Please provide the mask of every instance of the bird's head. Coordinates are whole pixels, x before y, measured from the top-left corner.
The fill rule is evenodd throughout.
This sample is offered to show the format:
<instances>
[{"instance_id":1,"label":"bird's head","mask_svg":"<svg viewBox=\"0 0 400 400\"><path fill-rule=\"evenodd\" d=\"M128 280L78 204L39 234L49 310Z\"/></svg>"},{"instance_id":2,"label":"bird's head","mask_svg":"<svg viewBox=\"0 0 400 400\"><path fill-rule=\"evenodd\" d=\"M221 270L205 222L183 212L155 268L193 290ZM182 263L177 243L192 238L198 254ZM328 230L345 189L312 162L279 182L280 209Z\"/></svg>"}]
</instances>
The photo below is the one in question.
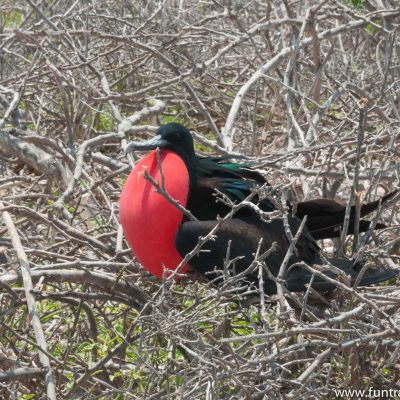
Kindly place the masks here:
<instances>
[{"instance_id":1,"label":"bird's head","mask_svg":"<svg viewBox=\"0 0 400 400\"><path fill-rule=\"evenodd\" d=\"M185 158L189 157L190 158L195 156L193 140L189 130L180 124L176 123L169 123L162 126L156 131L156 135L149 140L140 142L132 142L128 144L125 150L125 154L135 151L145 151L158 149L165 149L173 151Z\"/></svg>"}]
</instances>

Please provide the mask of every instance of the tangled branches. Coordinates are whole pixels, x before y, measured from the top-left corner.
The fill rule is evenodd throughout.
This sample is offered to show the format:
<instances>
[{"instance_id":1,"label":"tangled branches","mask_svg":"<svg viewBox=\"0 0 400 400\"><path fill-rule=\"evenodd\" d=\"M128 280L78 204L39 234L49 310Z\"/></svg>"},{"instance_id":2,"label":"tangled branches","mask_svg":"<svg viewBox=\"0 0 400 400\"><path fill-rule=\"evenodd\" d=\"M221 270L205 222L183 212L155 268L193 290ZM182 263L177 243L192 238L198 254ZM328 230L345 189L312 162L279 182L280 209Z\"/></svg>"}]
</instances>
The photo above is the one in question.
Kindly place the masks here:
<instances>
[{"instance_id":1,"label":"tangled branches","mask_svg":"<svg viewBox=\"0 0 400 400\"><path fill-rule=\"evenodd\" d=\"M0 225L0 397L5 398L59 398L173 398L196 399L329 398L339 389L399 388L399 290L394 281L383 287L352 289L339 281L337 291L327 300L310 291L305 295L286 294L284 299L265 298L258 290L251 294L255 304L229 279L218 288L206 283L183 284L186 279L161 282L145 274L125 243L118 217L118 198L131 163L122 153L128 139L150 136L159 124L177 120L193 130L198 151L223 155L240 155L257 162L272 183L294 201L316 197L341 198L348 203L366 201L399 185L400 77L399 9L396 0L279 2L237 1L214 2L180 1L118 2L81 1L28 2L4 0L0 6L0 210L3 216ZM326 253L337 250L381 264L400 264L399 207L395 201L376 216L391 227L379 232L320 243Z\"/></svg>"}]
</instances>

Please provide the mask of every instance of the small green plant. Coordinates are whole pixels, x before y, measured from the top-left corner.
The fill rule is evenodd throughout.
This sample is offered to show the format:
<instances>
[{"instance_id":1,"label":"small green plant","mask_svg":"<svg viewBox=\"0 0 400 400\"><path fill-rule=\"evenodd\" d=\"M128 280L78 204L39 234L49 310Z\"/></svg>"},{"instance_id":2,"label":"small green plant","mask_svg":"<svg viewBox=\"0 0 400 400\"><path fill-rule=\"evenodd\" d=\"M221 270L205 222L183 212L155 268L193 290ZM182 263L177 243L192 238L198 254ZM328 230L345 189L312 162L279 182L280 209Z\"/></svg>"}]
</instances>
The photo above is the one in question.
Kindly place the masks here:
<instances>
[{"instance_id":1,"label":"small green plant","mask_svg":"<svg viewBox=\"0 0 400 400\"><path fill-rule=\"evenodd\" d=\"M346 3L353 7L354 8L358 10L362 10L364 7L364 0L346 0Z\"/></svg>"},{"instance_id":2,"label":"small green plant","mask_svg":"<svg viewBox=\"0 0 400 400\"><path fill-rule=\"evenodd\" d=\"M378 28L375 28L377 27L370 24L368 24L366 28L366 30L369 36L373 36L378 32Z\"/></svg>"},{"instance_id":3,"label":"small green plant","mask_svg":"<svg viewBox=\"0 0 400 400\"><path fill-rule=\"evenodd\" d=\"M97 130L102 131L111 131L113 127L114 123L113 117L112 117L111 113L103 111L98 113L97 128Z\"/></svg>"},{"instance_id":4,"label":"small green plant","mask_svg":"<svg viewBox=\"0 0 400 400\"><path fill-rule=\"evenodd\" d=\"M21 24L22 16L21 12L17 10L14 10L4 15L3 19L3 23L4 27L9 28L15 28L19 26Z\"/></svg>"},{"instance_id":5,"label":"small green plant","mask_svg":"<svg viewBox=\"0 0 400 400\"><path fill-rule=\"evenodd\" d=\"M21 399L25 400L29 400L34 399L36 395L34 394L23 394L21 397Z\"/></svg>"}]
</instances>

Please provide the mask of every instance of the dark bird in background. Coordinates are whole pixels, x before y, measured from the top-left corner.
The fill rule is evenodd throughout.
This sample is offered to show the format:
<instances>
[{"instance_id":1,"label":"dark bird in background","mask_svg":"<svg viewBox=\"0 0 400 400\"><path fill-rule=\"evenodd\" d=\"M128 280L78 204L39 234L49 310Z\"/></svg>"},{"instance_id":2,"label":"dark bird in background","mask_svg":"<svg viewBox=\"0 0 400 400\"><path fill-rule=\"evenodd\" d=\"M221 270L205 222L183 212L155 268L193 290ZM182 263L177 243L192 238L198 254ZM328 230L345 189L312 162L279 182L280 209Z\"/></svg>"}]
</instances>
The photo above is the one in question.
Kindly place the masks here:
<instances>
[{"instance_id":1,"label":"dark bird in background","mask_svg":"<svg viewBox=\"0 0 400 400\"><path fill-rule=\"evenodd\" d=\"M216 218L226 216L231 210L231 206L217 199L215 188L231 202L236 204L247 198L257 188L268 184L262 175L247 165L232 163L225 158L201 157L196 155L191 134L183 125L170 123L159 128L155 136L147 141L130 143L125 151L152 151L137 163L125 183L120 200L120 218L126 238L137 258L147 270L158 277L162 277L164 269L175 270L184 258L198 243L200 237L204 237L218 224L214 239L207 241L179 272L184 273L189 268L201 273L208 279L219 278L223 270L229 247L230 270L233 275L245 272L244 280L258 284L258 271L246 271L254 259L255 253L264 254L275 242L275 248L263 261L270 274L276 277L290 245L282 217L265 222L252 207L241 207L233 216L220 223ZM312 276L311 272L296 263L321 266L326 265L315 239L339 237L345 214L345 206L333 200L317 199L298 203L294 215L288 214L288 222L293 237L300 227L302 218L307 214L307 220L289 261L285 284L289 291L304 291ZM367 285L390 279L396 275L396 270L368 268L361 279L360 285ZM363 265L346 258L329 259L329 262L351 277L353 283ZM250 201L265 213L277 210L272 200L253 195ZM362 205L360 214L363 218L398 192L394 191L377 201ZM313 277L312 287L321 292L333 290L335 285L318 276ZM266 272L263 277L265 294L276 294L276 284ZM348 234L354 233L355 210L352 206ZM171 198L191 212L195 219L190 219L184 212L171 202ZM361 220L358 231L363 232L369 229L370 221ZM154 182L168 194L170 199L157 191ZM329 278L336 278L336 273L331 270L324 272ZM375 228L384 228L384 224L378 224Z\"/></svg>"}]
</instances>

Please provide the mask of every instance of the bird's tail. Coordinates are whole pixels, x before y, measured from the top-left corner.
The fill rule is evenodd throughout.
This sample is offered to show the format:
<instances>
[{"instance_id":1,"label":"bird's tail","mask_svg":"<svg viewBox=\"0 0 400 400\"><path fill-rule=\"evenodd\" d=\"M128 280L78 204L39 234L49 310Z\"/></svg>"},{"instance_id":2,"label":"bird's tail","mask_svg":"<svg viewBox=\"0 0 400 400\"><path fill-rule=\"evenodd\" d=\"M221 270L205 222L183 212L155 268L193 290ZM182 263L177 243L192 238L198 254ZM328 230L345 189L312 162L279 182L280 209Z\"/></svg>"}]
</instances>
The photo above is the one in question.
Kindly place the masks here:
<instances>
[{"instance_id":1,"label":"bird's tail","mask_svg":"<svg viewBox=\"0 0 400 400\"><path fill-rule=\"evenodd\" d=\"M369 267L363 274L359 283L359 286L364 286L373 284L385 281L390 279L396 276L400 271L400 270L391 268L383 268ZM351 277L351 283L354 284L359 274L364 266L365 265L361 262L354 263L352 260L344 258L337 258L330 261L333 265Z\"/></svg>"},{"instance_id":2,"label":"bird's tail","mask_svg":"<svg viewBox=\"0 0 400 400\"><path fill-rule=\"evenodd\" d=\"M316 274L315 273L312 279L312 272L300 265L296 265L289 269L286 281L288 290L295 292L306 291L308 284L312 283L312 288L319 292L328 292L334 290L337 286L333 283ZM328 261L338 270L334 269L322 272L329 278L337 280L340 271L347 275L350 279L352 286L356 281L358 276L365 264L359 263L354 263L352 260L344 258L336 258ZM358 286L364 286L386 281L395 277L400 271L400 269L388 268L380 268L370 267L364 271L360 280Z\"/></svg>"}]
</instances>

